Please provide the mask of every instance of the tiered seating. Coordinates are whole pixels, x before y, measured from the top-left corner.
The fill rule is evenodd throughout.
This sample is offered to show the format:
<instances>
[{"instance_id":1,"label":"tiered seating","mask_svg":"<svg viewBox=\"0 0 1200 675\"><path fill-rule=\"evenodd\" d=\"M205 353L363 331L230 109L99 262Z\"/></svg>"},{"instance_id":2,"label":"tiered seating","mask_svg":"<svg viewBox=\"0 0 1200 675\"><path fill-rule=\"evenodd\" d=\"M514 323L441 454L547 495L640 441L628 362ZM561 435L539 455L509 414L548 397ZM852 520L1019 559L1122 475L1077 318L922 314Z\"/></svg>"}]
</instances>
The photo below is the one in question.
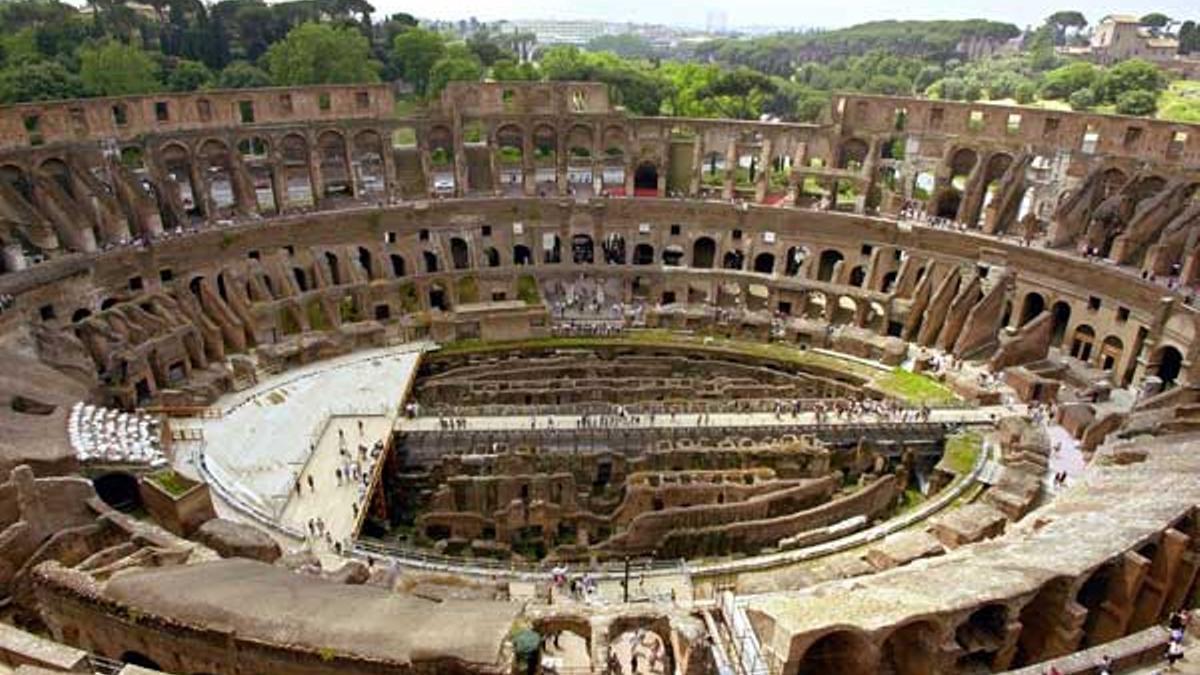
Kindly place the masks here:
<instances>
[{"instance_id":1,"label":"tiered seating","mask_svg":"<svg viewBox=\"0 0 1200 675\"><path fill-rule=\"evenodd\" d=\"M72 407L68 421L68 432L71 444L81 462L99 462L145 464L155 468L168 464L161 450L158 421L151 416L140 413L130 413L79 402Z\"/></svg>"}]
</instances>

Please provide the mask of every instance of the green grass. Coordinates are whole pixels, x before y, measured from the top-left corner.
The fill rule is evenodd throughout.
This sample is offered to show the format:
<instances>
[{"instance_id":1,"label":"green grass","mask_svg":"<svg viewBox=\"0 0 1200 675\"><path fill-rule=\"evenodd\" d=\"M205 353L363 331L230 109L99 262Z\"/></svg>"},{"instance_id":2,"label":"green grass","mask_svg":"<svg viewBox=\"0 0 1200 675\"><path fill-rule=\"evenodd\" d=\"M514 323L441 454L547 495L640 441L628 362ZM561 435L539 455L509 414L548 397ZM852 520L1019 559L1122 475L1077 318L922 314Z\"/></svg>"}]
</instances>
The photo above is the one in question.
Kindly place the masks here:
<instances>
[{"instance_id":1,"label":"green grass","mask_svg":"<svg viewBox=\"0 0 1200 675\"><path fill-rule=\"evenodd\" d=\"M517 294L518 298L528 305L535 305L541 302L540 295L536 280L532 275L524 275L518 278L517 285Z\"/></svg>"},{"instance_id":2,"label":"green grass","mask_svg":"<svg viewBox=\"0 0 1200 675\"><path fill-rule=\"evenodd\" d=\"M901 368L895 368L886 375L875 379L874 385L885 393L909 402L930 405L943 405L952 403L958 400L954 393L947 387L927 376L905 370Z\"/></svg>"},{"instance_id":3,"label":"green grass","mask_svg":"<svg viewBox=\"0 0 1200 675\"><path fill-rule=\"evenodd\" d=\"M193 487L193 483L187 479L181 476L171 469L164 469L148 475L147 479L153 482L172 496L177 498L181 496Z\"/></svg>"},{"instance_id":4,"label":"green grass","mask_svg":"<svg viewBox=\"0 0 1200 675\"><path fill-rule=\"evenodd\" d=\"M1172 82L1169 88L1160 95L1157 117L1162 119L1181 122L1200 123L1200 81L1192 80L1177 80Z\"/></svg>"},{"instance_id":5,"label":"green grass","mask_svg":"<svg viewBox=\"0 0 1200 675\"><path fill-rule=\"evenodd\" d=\"M978 432L968 431L949 437L945 443L945 448L942 459L939 463L939 468L961 475L969 473L973 467L979 454L982 450L983 438Z\"/></svg>"}]
</instances>

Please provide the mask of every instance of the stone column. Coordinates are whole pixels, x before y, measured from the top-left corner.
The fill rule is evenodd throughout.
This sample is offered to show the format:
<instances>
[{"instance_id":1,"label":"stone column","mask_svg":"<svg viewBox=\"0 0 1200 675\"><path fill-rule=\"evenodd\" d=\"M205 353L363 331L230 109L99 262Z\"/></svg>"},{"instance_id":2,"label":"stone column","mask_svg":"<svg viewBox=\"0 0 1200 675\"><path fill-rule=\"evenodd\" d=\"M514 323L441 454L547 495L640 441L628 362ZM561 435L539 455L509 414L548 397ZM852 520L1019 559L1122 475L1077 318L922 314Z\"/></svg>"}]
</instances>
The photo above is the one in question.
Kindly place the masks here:
<instances>
[{"instance_id":1,"label":"stone column","mask_svg":"<svg viewBox=\"0 0 1200 675\"><path fill-rule=\"evenodd\" d=\"M467 169L467 162L461 117L456 113L453 118L451 131L452 137L453 168L454 176L454 195L463 196L469 188L469 173Z\"/></svg>"},{"instance_id":2,"label":"stone column","mask_svg":"<svg viewBox=\"0 0 1200 675\"><path fill-rule=\"evenodd\" d=\"M769 137L765 137L763 140L758 162L759 168L759 174L756 178L755 183L755 201L761 203L765 201L769 189L771 172L773 169L771 162L773 143Z\"/></svg>"},{"instance_id":3,"label":"stone column","mask_svg":"<svg viewBox=\"0 0 1200 675\"><path fill-rule=\"evenodd\" d=\"M729 138L726 146L725 169L725 174L722 192L722 198L726 200L732 200L735 193L737 161L737 137L734 135Z\"/></svg>"},{"instance_id":4,"label":"stone column","mask_svg":"<svg viewBox=\"0 0 1200 675\"><path fill-rule=\"evenodd\" d=\"M691 175L689 182L689 196L694 198L699 195L702 183L704 164L704 134L701 130L696 136L693 145Z\"/></svg>"},{"instance_id":5,"label":"stone column","mask_svg":"<svg viewBox=\"0 0 1200 675\"><path fill-rule=\"evenodd\" d=\"M390 134L381 134L381 145L380 149L384 175L384 199L389 202L399 201L401 196L397 181L395 160L393 152L392 138ZM394 128L387 131L394 131Z\"/></svg>"},{"instance_id":6,"label":"stone column","mask_svg":"<svg viewBox=\"0 0 1200 675\"><path fill-rule=\"evenodd\" d=\"M355 163L353 159L352 140L348 135L343 137L344 160L348 176L348 180L352 197L356 198L361 195L358 183L358 178Z\"/></svg>"},{"instance_id":7,"label":"stone column","mask_svg":"<svg viewBox=\"0 0 1200 675\"><path fill-rule=\"evenodd\" d=\"M526 196L532 196L537 194L536 175L536 167L534 161L534 146L531 130L522 127L522 160L521 164L524 192Z\"/></svg>"},{"instance_id":8,"label":"stone column","mask_svg":"<svg viewBox=\"0 0 1200 675\"><path fill-rule=\"evenodd\" d=\"M197 162L194 159L189 162L189 178L193 194L193 199L196 203L201 204L205 219L211 222L216 216L216 209L214 201L212 198L210 186L200 169Z\"/></svg>"},{"instance_id":9,"label":"stone column","mask_svg":"<svg viewBox=\"0 0 1200 675\"><path fill-rule=\"evenodd\" d=\"M570 157L567 136L561 129L556 129L555 175L556 179L557 194L561 196L566 195L568 191L569 182L568 177L568 164Z\"/></svg>"},{"instance_id":10,"label":"stone column","mask_svg":"<svg viewBox=\"0 0 1200 675\"><path fill-rule=\"evenodd\" d=\"M276 211L281 214L288 210L289 204L287 180L287 169L281 153L273 148L277 147L273 143L269 163L271 174L272 188Z\"/></svg>"},{"instance_id":11,"label":"stone column","mask_svg":"<svg viewBox=\"0 0 1200 675\"><path fill-rule=\"evenodd\" d=\"M253 181L239 151L233 150L230 154L231 160L230 165L231 181L234 192L236 208L241 215L246 216L258 213L257 197Z\"/></svg>"},{"instance_id":12,"label":"stone column","mask_svg":"<svg viewBox=\"0 0 1200 675\"><path fill-rule=\"evenodd\" d=\"M319 208L324 200L324 182L321 169L321 163L318 145L315 139L310 137L309 140L309 150L308 167L312 192L312 199L314 208Z\"/></svg>"}]
</instances>

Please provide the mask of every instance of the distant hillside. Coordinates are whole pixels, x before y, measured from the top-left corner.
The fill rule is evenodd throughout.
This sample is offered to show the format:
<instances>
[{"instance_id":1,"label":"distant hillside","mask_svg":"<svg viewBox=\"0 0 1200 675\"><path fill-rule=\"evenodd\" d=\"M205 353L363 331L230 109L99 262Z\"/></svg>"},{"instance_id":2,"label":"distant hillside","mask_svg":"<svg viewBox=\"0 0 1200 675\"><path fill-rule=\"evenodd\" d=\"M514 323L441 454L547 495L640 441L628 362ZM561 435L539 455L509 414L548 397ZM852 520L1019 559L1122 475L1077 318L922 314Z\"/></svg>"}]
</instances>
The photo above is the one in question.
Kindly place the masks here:
<instances>
[{"instance_id":1,"label":"distant hillside","mask_svg":"<svg viewBox=\"0 0 1200 675\"><path fill-rule=\"evenodd\" d=\"M711 41L698 47L698 57L735 65L745 65L785 77L800 63L808 61L824 62L840 56L858 55L873 50L881 50L900 56L909 56L941 60L952 58L958 45L969 38L1005 41L1020 35L1022 31L1012 24L979 19L958 21L876 21L836 30L806 33L787 33L745 40L725 39Z\"/></svg>"}]
</instances>

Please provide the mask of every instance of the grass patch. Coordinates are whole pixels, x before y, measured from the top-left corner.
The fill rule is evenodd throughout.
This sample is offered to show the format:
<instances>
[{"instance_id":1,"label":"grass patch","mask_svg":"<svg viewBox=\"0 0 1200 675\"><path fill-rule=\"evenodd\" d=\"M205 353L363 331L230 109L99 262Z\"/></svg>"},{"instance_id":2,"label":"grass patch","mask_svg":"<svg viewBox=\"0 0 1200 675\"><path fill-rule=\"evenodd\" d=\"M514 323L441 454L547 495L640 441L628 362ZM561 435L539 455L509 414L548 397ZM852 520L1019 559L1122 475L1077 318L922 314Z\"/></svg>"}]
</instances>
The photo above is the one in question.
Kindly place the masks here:
<instances>
[{"instance_id":1,"label":"grass patch","mask_svg":"<svg viewBox=\"0 0 1200 675\"><path fill-rule=\"evenodd\" d=\"M915 510L925 502L927 498L918 489L910 487L905 489L901 495L897 515L909 512Z\"/></svg>"},{"instance_id":2,"label":"grass patch","mask_svg":"<svg viewBox=\"0 0 1200 675\"><path fill-rule=\"evenodd\" d=\"M897 367L884 376L875 379L874 385L887 394L911 403L917 403L927 405L944 405L958 401L957 397L948 387L925 375L908 371Z\"/></svg>"},{"instance_id":3,"label":"grass patch","mask_svg":"<svg viewBox=\"0 0 1200 675\"><path fill-rule=\"evenodd\" d=\"M193 483L176 472L171 469L163 469L148 475L147 478L172 496L178 498L192 488Z\"/></svg>"},{"instance_id":4,"label":"grass patch","mask_svg":"<svg viewBox=\"0 0 1200 675\"><path fill-rule=\"evenodd\" d=\"M983 446L983 438L980 433L972 431L966 431L947 438L942 459L937 468L960 475L964 475L970 472L974 465Z\"/></svg>"},{"instance_id":5,"label":"grass patch","mask_svg":"<svg viewBox=\"0 0 1200 675\"><path fill-rule=\"evenodd\" d=\"M1169 88L1160 95L1159 101L1158 118L1172 121L1194 123L1200 123L1200 81L1186 80L1176 80L1171 83Z\"/></svg>"},{"instance_id":6,"label":"grass patch","mask_svg":"<svg viewBox=\"0 0 1200 675\"><path fill-rule=\"evenodd\" d=\"M536 279L531 275L524 275L518 278L517 285L517 297L527 305L538 305L541 301Z\"/></svg>"}]
</instances>

